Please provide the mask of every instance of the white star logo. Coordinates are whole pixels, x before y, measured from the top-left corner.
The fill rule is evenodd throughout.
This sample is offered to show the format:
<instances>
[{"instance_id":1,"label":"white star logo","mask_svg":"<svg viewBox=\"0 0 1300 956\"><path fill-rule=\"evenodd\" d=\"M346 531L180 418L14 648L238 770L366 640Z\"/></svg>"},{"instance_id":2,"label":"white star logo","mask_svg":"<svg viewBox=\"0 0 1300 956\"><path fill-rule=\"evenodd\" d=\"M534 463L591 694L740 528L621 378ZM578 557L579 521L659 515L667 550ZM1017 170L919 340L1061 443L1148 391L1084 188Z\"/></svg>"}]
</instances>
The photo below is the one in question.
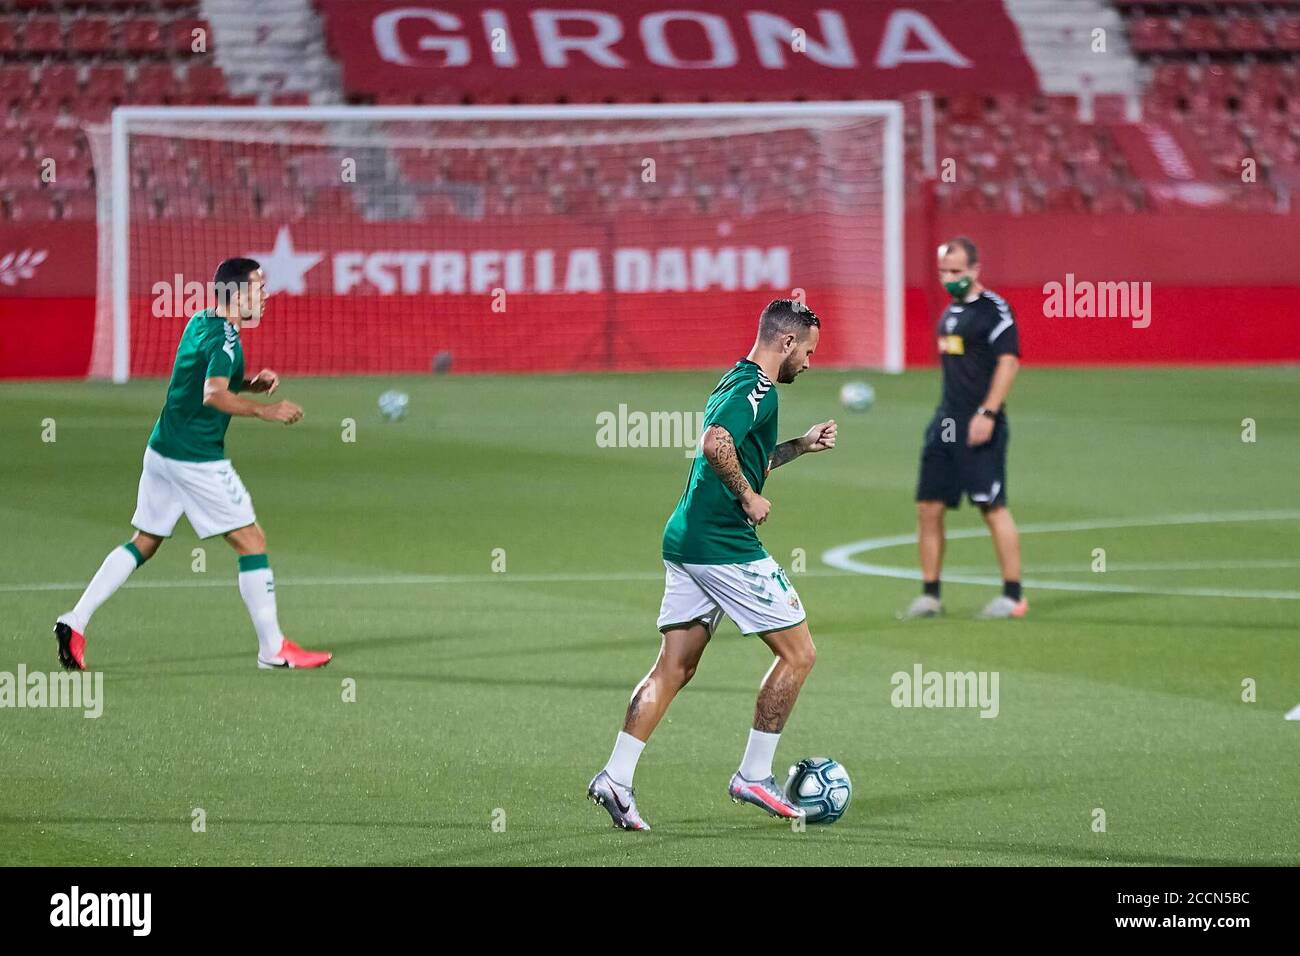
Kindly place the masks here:
<instances>
[{"instance_id":1,"label":"white star logo","mask_svg":"<svg viewBox=\"0 0 1300 956\"><path fill-rule=\"evenodd\" d=\"M283 226L279 229L272 251L252 252L246 254L260 263L266 276L266 295L281 291L286 291L295 295L305 294L305 275L323 259L323 254L295 253L288 227Z\"/></svg>"}]
</instances>

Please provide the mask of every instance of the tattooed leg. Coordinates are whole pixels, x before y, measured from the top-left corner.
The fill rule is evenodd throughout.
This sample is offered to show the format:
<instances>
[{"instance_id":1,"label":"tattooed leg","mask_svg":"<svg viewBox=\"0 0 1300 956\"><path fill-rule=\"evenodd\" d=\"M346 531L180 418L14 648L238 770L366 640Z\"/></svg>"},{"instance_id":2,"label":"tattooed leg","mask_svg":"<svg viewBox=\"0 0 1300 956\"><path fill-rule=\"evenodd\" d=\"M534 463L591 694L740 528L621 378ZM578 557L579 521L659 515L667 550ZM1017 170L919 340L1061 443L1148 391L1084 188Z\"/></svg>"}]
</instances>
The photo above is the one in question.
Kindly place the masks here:
<instances>
[{"instance_id":1,"label":"tattooed leg","mask_svg":"<svg viewBox=\"0 0 1300 956\"><path fill-rule=\"evenodd\" d=\"M803 622L795 627L761 636L777 657L763 680L756 704L753 728L766 733L780 733L789 717L802 686L813 666L815 659L815 650L807 624Z\"/></svg>"},{"instance_id":2,"label":"tattooed leg","mask_svg":"<svg viewBox=\"0 0 1300 956\"><path fill-rule=\"evenodd\" d=\"M687 627L664 632L659 656L651 670L634 689L626 714L623 731L643 741L648 740L675 696L691 679L710 637L709 631L702 623L696 622Z\"/></svg>"}]
</instances>

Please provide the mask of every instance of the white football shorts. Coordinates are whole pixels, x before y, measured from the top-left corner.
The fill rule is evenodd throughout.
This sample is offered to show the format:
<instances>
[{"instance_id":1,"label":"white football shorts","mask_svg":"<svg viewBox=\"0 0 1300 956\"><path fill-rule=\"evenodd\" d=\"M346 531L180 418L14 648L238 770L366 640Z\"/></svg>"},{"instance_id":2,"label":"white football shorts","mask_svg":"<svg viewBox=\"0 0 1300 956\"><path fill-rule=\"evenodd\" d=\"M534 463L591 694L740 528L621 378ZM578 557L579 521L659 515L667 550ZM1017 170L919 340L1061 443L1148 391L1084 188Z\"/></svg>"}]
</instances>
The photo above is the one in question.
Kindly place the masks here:
<instances>
[{"instance_id":1,"label":"white football shorts","mask_svg":"<svg viewBox=\"0 0 1300 956\"><path fill-rule=\"evenodd\" d=\"M806 615L797 593L776 561L769 556L758 561L740 564L684 564L666 561L665 589L658 621L660 631L686 626L697 621L703 622L713 633L724 613L734 621L743 634L762 634L787 629L802 622Z\"/></svg>"},{"instance_id":2,"label":"white football shorts","mask_svg":"<svg viewBox=\"0 0 1300 956\"><path fill-rule=\"evenodd\" d=\"M169 538L183 513L201 539L225 533L256 523L252 499L230 461L188 462L168 458L147 447L145 453L132 525L140 531Z\"/></svg>"}]
</instances>

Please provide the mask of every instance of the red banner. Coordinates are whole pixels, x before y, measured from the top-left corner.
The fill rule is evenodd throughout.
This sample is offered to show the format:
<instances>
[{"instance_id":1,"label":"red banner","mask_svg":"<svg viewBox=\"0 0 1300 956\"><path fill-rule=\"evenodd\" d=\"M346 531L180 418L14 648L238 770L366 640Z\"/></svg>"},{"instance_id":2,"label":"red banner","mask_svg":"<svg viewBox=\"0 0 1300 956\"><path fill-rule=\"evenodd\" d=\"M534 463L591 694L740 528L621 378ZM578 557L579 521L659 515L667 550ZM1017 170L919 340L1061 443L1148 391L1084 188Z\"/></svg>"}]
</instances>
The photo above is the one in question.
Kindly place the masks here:
<instances>
[{"instance_id":1,"label":"red banner","mask_svg":"<svg viewBox=\"0 0 1300 956\"><path fill-rule=\"evenodd\" d=\"M425 229L349 224L346 230L303 223L268 224L251 234L215 223L157 222L142 226L133 243L133 374L165 375L184 319L154 317L149 299L156 282L166 289L206 280L215 261L228 254L255 253L265 262L277 292L264 323L247 334L248 361L300 374L428 371L438 353L450 353L452 371L718 365L732 359L753 334L754 318L782 280L802 286L827 323L817 365L842 361L863 309L848 289L818 286L829 273L798 239L804 229L744 228L722 236L718 221L673 221L634 242L603 236L557 220L531 238L516 228L466 230L460 223L432 244ZM1026 361L1034 365L1300 361L1300 324L1293 319L1299 294L1287 244L1276 241L1293 219L1274 215L1206 212L1158 215L973 215L940 218L929 242L917 217L909 217L907 313L906 361L910 367L935 361L933 327L944 297L933 269L932 247L949 234L969 234L980 244L984 279L1016 309ZM0 282L0 378L85 375L94 321L94 225L46 223L0 227L0 263L12 252L13 286ZM1142 320L1048 307L1051 282L1073 289L1117 281L1151 283ZM43 262L13 268L22 249L46 251ZM505 310L494 313L490 286L509 290ZM1222 247L1234 254L1205 258L1204 249ZM577 250L601 248L595 260Z\"/></svg>"},{"instance_id":2,"label":"red banner","mask_svg":"<svg viewBox=\"0 0 1300 956\"><path fill-rule=\"evenodd\" d=\"M459 101L463 95L494 100L516 96L531 100L676 97L727 99L880 99L915 91L1037 91L1037 79L1002 0L916 0L906 3L797 0L688 7L650 0L598 0L571 5L531 2L485 4L463 0L423 3L394 0L317 0L326 17L330 46L343 65L345 87L353 94L398 93Z\"/></svg>"},{"instance_id":3,"label":"red banner","mask_svg":"<svg viewBox=\"0 0 1300 956\"><path fill-rule=\"evenodd\" d=\"M550 371L707 366L747 346L763 305L800 287L828 325L818 357L829 364L879 364L884 354L882 268L869 239L881 228L860 217L805 214L781 217L778 230L767 220L729 221L705 216L637 220L630 229L617 221L541 220L351 223L344 228L323 218L288 225L208 222L186 224L184 244L175 243L176 223L143 222L133 231L131 253L131 374L156 375L167 371L184 318L204 305L205 284L220 257L250 255L263 265L272 299L265 322L247 339L261 362L299 373L342 374L429 371L439 353L449 355L458 371Z\"/></svg>"},{"instance_id":4,"label":"red banner","mask_svg":"<svg viewBox=\"0 0 1300 956\"><path fill-rule=\"evenodd\" d=\"M0 297L93 296L96 288L96 228L94 223L78 222L16 222L0 225Z\"/></svg>"}]
</instances>

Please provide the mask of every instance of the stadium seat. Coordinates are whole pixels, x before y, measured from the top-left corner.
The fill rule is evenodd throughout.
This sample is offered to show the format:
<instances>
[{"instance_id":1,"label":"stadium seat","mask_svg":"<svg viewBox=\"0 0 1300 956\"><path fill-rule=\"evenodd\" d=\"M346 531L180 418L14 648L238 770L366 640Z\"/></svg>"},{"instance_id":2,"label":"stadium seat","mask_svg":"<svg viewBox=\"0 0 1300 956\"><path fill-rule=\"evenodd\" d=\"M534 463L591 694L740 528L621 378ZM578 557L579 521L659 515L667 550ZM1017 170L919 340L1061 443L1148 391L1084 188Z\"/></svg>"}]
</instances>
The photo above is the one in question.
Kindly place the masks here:
<instances>
[{"instance_id":1,"label":"stadium seat","mask_svg":"<svg viewBox=\"0 0 1300 956\"><path fill-rule=\"evenodd\" d=\"M273 195L263 198L260 205L259 214L262 219L285 223L290 223L301 219L305 216L307 207L305 203L294 195Z\"/></svg>"},{"instance_id":2,"label":"stadium seat","mask_svg":"<svg viewBox=\"0 0 1300 956\"><path fill-rule=\"evenodd\" d=\"M1274 33L1274 45L1278 50L1291 53L1300 52L1300 16L1288 16L1278 20Z\"/></svg>"},{"instance_id":3,"label":"stadium seat","mask_svg":"<svg viewBox=\"0 0 1300 956\"><path fill-rule=\"evenodd\" d=\"M35 84L43 95L55 98L65 98L76 97L80 91L80 84L78 76L78 67L66 64L53 64L45 66L41 69Z\"/></svg>"},{"instance_id":4,"label":"stadium seat","mask_svg":"<svg viewBox=\"0 0 1300 956\"><path fill-rule=\"evenodd\" d=\"M169 64L143 63L136 68L135 76L130 85L129 94L133 102L148 103L159 103L169 100L178 92L179 87L173 67Z\"/></svg>"},{"instance_id":5,"label":"stadium seat","mask_svg":"<svg viewBox=\"0 0 1300 956\"><path fill-rule=\"evenodd\" d=\"M68 46L71 50L81 53L103 53L114 49L114 21L99 17L76 18L70 26Z\"/></svg>"},{"instance_id":6,"label":"stadium seat","mask_svg":"<svg viewBox=\"0 0 1300 956\"><path fill-rule=\"evenodd\" d=\"M61 194L56 200L60 219L70 221L94 221L96 217L96 205L95 194L89 189Z\"/></svg>"},{"instance_id":7,"label":"stadium seat","mask_svg":"<svg viewBox=\"0 0 1300 956\"><path fill-rule=\"evenodd\" d=\"M11 54L19 51L20 45L18 34L14 26L8 20L0 20L0 54Z\"/></svg>"},{"instance_id":8,"label":"stadium seat","mask_svg":"<svg viewBox=\"0 0 1300 956\"><path fill-rule=\"evenodd\" d=\"M1169 18L1160 16L1139 18L1132 23L1129 28L1130 43L1135 51L1140 53L1173 51L1179 48L1178 37Z\"/></svg>"},{"instance_id":9,"label":"stadium seat","mask_svg":"<svg viewBox=\"0 0 1300 956\"><path fill-rule=\"evenodd\" d=\"M49 220L54 218L55 209L50 199L46 194L38 192L23 192L15 195L9 203L10 217L13 221L30 222Z\"/></svg>"},{"instance_id":10,"label":"stadium seat","mask_svg":"<svg viewBox=\"0 0 1300 956\"><path fill-rule=\"evenodd\" d=\"M161 52L163 48L161 29L157 21L144 18L134 18L126 21L122 29L121 46L127 53L154 53Z\"/></svg>"},{"instance_id":11,"label":"stadium seat","mask_svg":"<svg viewBox=\"0 0 1300 956\"><path fill-rule=\"evenodd\" d=\"M1191 51L1213 51L1223 49L1224 43L1220 30L1219 22L1214 16L1189 16L1183 22L1179 42L1181 49Z\"/></svg>"},{"instance_id":12,"label":"stadium seat","mask_svg":"<svg viewBox=\"0 0 1300 956\"><path fill-rule=\"evenodd\" d=\"M67 113L67 102L56 98L37 95L26 99L16 117L15 127L32 130L50 129L59 125L59 119Z\"/></svg>"},{"instance_id":13,"label":"stadium seat","mask_svg":"<svg viewBox=\"0 0 1300 956\"><path fill-rule=\"evenodd\" d=\"M1225 44L1228 49L1244 52L1269 50L1272 46L1272 38L1262 18L1254 16L1237 16L1229 19L1225 35Z\"/></svg>"},{"instance_id":14,"label":"stadium seat","mask_svg":"<svg viewBox=\"0 0 1300 956\"><path fill-rule=\"evenodd\" d=\"M224 75L220 68L213 66L202 66L194 65L187 68L185 80L185 90L189 96L210 99L222 98L226 92L226 83Z\"/></svg>"},{"instance_id":15,"label":"stadium seat","mask_svg":"<svg viewBox=\"0 0 1300 956\"><path fill-rule=\"evenodd\" d=\"M0 66L0 103L7 104L17 99L25 99L31 91L30 69L25 66Z\"/></svg>"},{"instance_id":16,"label":"stadium seat","mask_svg":"<svg viewBox=\"0 0 1300 956\"><path fill-rule=\"evenodd\" d=\"M59 165L59 172L62 176L63 165L85 155L85 148L86 141L83 133L77 129L42 130L35 142L34 151L37 156L53 158Z\"/></svg>"},{"instance_id":17,"label":"stadium seat","mask_svg":"<svg viewBox=\"0 0 1300 956\"><path fill-rule=\"evenodd\" d=\"M195 41L193 31L200 28L205 31L206 52L210 53L212 49L212 37L210 28L205 21L195 18L186 18L174 22L168 26L164 32L166 39L166 47L172 54L194 54L193 45Z\"/></svg>"},{"instance_id":18,"label":"stadium seat","mask_svg":"<svg viewBox=\"0 0 1300 956\"><path fill-rule=\"evenodd\" d=\"M28 21L22 29L21 38L21 49L28 53L58 53L64 51L64 40L62 22L57 16L38 16Z\"/></svg>"},{"instance_id":19,"label":"stadium seat","mask_svg":"<svg viewBox=\"0 0 1300 956\"><path fill-rule=\"evenodd\" d=\"M127 76L125 66L115 64L107 65L93 65L89 67L86 81L85 96L87 100L98 101L123 101L127 94Z\"/></svg>"}]
</instances>

